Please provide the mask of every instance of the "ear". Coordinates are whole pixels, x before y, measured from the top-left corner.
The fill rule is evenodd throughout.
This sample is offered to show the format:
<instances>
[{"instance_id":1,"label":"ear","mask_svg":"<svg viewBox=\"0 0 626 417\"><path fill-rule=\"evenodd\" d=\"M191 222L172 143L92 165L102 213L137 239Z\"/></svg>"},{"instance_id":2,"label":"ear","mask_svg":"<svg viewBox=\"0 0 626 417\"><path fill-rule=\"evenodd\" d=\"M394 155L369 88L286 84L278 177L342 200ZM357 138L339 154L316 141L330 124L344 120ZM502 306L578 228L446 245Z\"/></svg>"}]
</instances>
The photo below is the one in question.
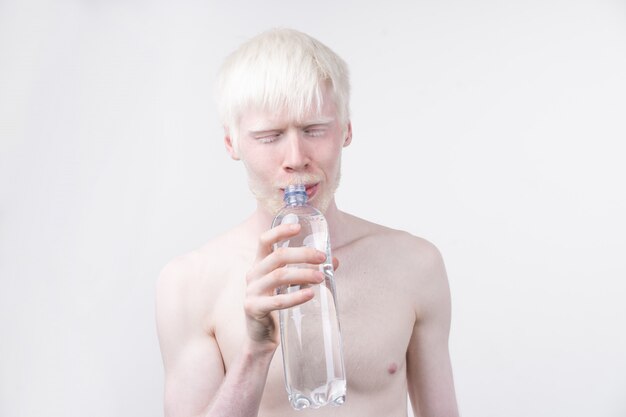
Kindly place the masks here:
<instances>
[{"instance_id":1,"label":"ear","mask_svg":"<svg viewBox=\"0 0 626 417\"><path fill-rule=\"evenodd\" d=\"M352 128L350 120L347 125L346 133L346 137L344 142L343 147L346 147L351 143L352 139Z\"/></svg>"},{"instance_id":2,"label":"ear","mask_svg":"<svg viewBox=\"0 0 626 417\"><path fill-rule=\"evenodd\" d=\"M233 160L240 160L240 158L236 149L236 147L229 132L227 128L224 129L225 132L224 139L225 148Z\"/></svg>"}]
</instances>

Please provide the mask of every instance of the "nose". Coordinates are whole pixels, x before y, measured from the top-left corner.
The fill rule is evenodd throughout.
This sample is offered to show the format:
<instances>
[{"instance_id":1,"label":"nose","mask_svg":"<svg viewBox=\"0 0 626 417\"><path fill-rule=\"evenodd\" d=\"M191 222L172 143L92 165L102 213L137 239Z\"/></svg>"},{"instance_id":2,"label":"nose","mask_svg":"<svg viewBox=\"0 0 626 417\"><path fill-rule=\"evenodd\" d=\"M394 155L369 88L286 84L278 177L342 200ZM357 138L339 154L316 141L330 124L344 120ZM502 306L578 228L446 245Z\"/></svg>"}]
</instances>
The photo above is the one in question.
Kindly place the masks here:
<instances>
[{"instance_id":1,"label":"nose","mask_svg":"<svg viewBox=\"0 0 626 417\"><path fill-rule=\"evenodd\" d=\"M301 137L296 133L290 133L286 139L285 144L286 148L284 151L283 169L288 173L305 171L309 167L310 161L308 148Z\"/></svg>"}]
</instances>

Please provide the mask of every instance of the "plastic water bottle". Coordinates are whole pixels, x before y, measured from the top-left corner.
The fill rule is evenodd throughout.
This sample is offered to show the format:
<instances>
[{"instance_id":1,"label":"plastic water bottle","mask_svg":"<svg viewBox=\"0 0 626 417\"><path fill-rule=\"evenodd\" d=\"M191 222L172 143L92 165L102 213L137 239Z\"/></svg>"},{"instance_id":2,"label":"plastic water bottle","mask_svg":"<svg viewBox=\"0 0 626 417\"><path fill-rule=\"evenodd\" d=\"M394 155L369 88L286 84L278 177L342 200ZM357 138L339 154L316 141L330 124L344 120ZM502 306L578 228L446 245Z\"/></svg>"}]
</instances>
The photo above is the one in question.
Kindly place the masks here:
<instances>
[{"instance_id":1,"label":"plastic water bottle","mask_svg":"<svg viewBox=\"0 0 626 417\"><path fill-rule=\"evenodd\" d=\"M327 404L340 405L344 403L346 394L346 383L342 344L337 309L337 304L329 234L326 220L321 212L307 203L307 195L304 185L291 185L286 188L284 195L285 205L275 218L272 226L297 223L301 225L300 233L286 241L277 243L274 248L287 246L292 247L306 246L325 252L327 257L323 264L313 266L308 264L288 266L298 268L313 267L323 272L325 279L321 284L311 286L314 291L314 298L301 305L279 311L281 341L286 388L291 406L298 410L306 408L318 408ZM297 291L308 286L292 285L279 288L277 293L288 293Z\"/></svg>"}]
</instances>

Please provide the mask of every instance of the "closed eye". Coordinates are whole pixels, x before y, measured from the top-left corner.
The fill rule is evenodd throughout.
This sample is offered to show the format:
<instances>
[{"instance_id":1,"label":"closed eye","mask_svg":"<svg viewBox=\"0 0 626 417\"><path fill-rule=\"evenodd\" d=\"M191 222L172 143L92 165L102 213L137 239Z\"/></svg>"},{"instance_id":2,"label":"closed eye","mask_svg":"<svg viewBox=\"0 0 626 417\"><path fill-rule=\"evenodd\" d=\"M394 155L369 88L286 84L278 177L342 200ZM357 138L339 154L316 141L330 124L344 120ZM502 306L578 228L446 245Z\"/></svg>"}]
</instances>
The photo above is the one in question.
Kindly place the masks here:
<instances>
[{"instance_id":1,"label":"closed eye","mask_svg":"<svg viewBox=\"0 0 626 417\"><path fill-rule=\"evenodd\" d=\"M327 132L327 128L324 126L311 126L305 128L304 131L308 136L314 137L318 137L322 136Z\"/></svg>"},{"instance_id":2,"label":"closed eye","mask_svg":"<svg viewBox=\"0 0 626 417\"><path fill-rule=\"evenodd\" d=\"M260 143L270 143L275 141L280 138L281 134L282 133L276 132L265 132L267 133L263 133L256 135L255 136L255 140L256 140Z\"/></svg>"}]
</instances>

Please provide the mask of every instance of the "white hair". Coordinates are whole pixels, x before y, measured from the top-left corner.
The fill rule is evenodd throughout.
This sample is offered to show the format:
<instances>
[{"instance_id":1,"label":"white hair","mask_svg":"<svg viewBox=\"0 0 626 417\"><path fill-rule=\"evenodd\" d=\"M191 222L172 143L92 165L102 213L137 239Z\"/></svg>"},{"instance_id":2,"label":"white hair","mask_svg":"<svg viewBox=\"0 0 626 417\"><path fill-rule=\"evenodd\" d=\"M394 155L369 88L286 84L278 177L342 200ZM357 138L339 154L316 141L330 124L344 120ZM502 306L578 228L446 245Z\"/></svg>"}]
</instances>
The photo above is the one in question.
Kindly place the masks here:
<instances>
[{"instance_id":1,"label":"white hair","mask_svg":"<svg viewBox=\"0 0 626 417\"><path fill-rule=\"evenodd\" d=\"M320 111L322 106L322 90L325 85L331 87L332 95L337 109L339 122L346 124L349 119L349 99L350 91L348 69L346 63L328 47L306 34L292 29L273 29L257 36L242 45L226 59L219 73L217 88L218 107L221 121L236 146L239 133L239 123L243 112L251 108L269 111L286 111L289 117L299 120L310 110Z\"/></svg>"}]
</instances>

